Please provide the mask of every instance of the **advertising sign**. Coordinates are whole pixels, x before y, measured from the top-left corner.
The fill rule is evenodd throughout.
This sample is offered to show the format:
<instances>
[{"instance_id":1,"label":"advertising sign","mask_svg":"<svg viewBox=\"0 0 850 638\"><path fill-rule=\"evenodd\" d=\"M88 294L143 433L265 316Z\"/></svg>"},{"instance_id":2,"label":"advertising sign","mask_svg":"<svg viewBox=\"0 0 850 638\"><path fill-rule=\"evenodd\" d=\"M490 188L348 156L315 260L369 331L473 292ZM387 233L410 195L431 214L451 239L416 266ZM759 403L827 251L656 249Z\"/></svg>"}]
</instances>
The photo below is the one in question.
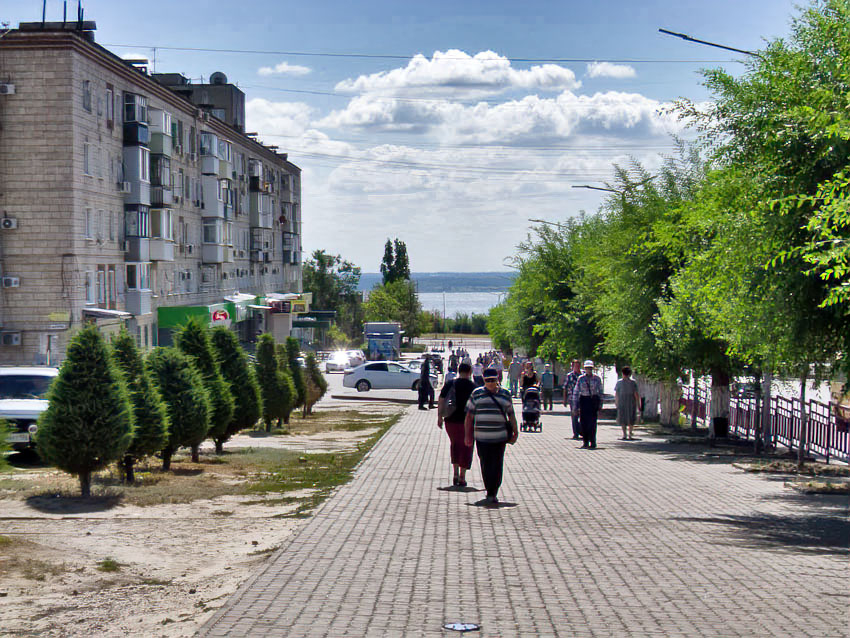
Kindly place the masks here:
<instances>
[{"instance_id":1,"label":"advertising sign","mask_svg":"<svg viewBox=\"0 0 850 638\"><path fill-rule=\"evenodd\" d=\"M214 305L209 308L210 314L210 326L216 326L220 325L229 326L231 322L231 318L230 314L224 305Z\"/></svg>"}]
</instances>

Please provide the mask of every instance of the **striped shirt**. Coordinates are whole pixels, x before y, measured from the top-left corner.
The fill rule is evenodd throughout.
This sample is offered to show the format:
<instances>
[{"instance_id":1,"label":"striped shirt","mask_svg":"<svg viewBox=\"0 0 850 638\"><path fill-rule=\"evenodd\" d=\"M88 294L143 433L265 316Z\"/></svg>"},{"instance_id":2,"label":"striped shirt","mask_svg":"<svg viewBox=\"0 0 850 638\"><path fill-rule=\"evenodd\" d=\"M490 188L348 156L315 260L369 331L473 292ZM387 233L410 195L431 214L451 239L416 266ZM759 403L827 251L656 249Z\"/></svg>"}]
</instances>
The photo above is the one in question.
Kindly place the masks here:
<instances>
[{"instance_id":1,"label":"striped shirt","mask_svg":"<svg viewBox=\"0 0 850 638\"><path fill-rule=\"evenodd\" d=\"M573 392L573 404L578 404L580 396L602 396L602 385L601 378L594 374L585 373L579 377Z\"/></svg>"},{"instance_id":2,"label":"striped shirt","mask_svg":"<svg viewBox=\"0 0 850 638\"><path fill-rule=\"evenodd\" d=\"M505 388L499 388L496 393L491 393L484 386L475 390L470 397L466 407L467 414L472 414L474 421L474 440L488 443L505 442L509 439L508 433L511 426L507 419L514 413L512 401L510 394Z\"/></svg>"}]
</instances>

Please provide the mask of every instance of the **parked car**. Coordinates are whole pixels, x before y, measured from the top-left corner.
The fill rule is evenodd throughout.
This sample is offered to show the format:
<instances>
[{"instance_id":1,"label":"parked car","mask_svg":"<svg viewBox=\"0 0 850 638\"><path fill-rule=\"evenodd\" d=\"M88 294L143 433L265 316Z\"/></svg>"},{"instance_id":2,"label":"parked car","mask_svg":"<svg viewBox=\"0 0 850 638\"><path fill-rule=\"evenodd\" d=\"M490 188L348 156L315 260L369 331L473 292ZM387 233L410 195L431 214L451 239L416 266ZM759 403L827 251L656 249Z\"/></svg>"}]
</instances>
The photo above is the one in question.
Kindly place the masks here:
<instances>
[{"instance_id":1,"label":"parked car","mask_svg":"<svg viewBox=\"0 0 850 638\"><path fill-rule=\"evenodd\" d=\"M347 368L354 367L348 352L344 351L336 351L331 354L325 363L326 372L337 371L342 371Z\"/></svg>"},{"instance_id":2,"label":"parked car","mask_svg":"<svg viewBox=\"0 0 850 638\"><path fill-rule=\"evenodd\" d=\"M7 439L14 450L26 450L34 447L34 435L37 430L38 417L48 408L48 402L45 397L48 389L58 373L58 369L51 367L0 367L0 418L10 422L12 426L12 430Z\"/></svg>"},{"instance_id":3,"label":"parked car","mask_svg":"<svg viewBox=\"0 0 850 638\"><path fill-rule=\"evenodd\" d=\"M367 358L365 354L362 349L357 349L355 350L348 350L347 353L350 359L350 367L354 368L367 362Z\"/></svg>"},{"instance_id":4,"label":"parked car","mask_svg":"<svg viewBox=\"0 0 850 638\"><path fill-rule=\"evenodd\" d=\"M367 363L352 369L344 370L343 386L354 388L361 392L368 391L372 389L410 389L417 392L420 380L419 370L415 371L406 366L396 362L377 361ZM437 388L437 377L433 373L430 377L432 387Z\"/></svg>"}]
</instances>

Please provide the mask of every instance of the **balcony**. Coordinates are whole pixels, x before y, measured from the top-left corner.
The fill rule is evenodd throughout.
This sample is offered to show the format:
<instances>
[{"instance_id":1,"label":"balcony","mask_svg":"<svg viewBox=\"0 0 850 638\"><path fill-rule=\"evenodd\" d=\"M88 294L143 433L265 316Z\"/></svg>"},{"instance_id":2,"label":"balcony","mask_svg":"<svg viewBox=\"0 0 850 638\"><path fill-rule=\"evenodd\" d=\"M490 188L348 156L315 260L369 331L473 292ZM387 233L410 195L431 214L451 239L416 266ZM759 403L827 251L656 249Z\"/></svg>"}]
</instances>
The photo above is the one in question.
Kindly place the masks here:
<instances>
[{"instance_id":1,"label":"balcony","mask_svg":"<svg viewBox=\"0 0 850 638\"><path fill-rule=\"evenodd\" d=\"M251 262L258 263L264 263L268 261L268 252L261 250L250 250L250 258Z\"/></svg>"},{"instance_id":2,"label":"balcony","mask_svg":"<svg viewBox=\"0 0 850 638\"><path fill-rule=\"evenodd\" d=\"M228 263L233 263L235 260L235 249L231 246L225 246L223 256L223 262Z\"/></svg>"},{"instance_id":3,"label":"balcony","mask_svg":"<svg viewBox=\"0 0 850 638\"><path fill-rule=\"evenodd\" d=\"M258 176L250 176L249 181L249 189L251 192L270 193L271 187L269 183L263 180L263 178Z\"/></svg>"},{"instance_id":4,"label":"balcony","mask_svg":"<svg viewBox=\"0 0 850 638\"><path fill-rule=\"evenodd\" d=\"M172 157L173 151L172 136L167 134L155 132L151 134L149 146L151 153L163 155L168 157Z\"/></svg>"},{"instance_id":5,"label":"balcony","mask_svg":"<svg viewBox=\"0 0 850 638\"><path fill-rule=\"evenodd\" d=\"M204 243L202 246L201 262L206 263L221 263L225 262L225 249L228 247L218 244L212 244Z\"/></svg>"},{"instance_id":6,"label":"balcony","mask_svg":"<svg viewBox=\"0 0 850 638\"><path fill-rule=\"evenodd\" d=\"M233 170L231 162L224 160L219 159L219 163L218 174L220 178L225 179L231 179Z\"/></svg>"},{"instance_id":7,"label":"balcony","mask_svg":"<svg viewBox=\"0 0 850 638\"><path fill-rule=\"evenodd\" d=\"M140 122L126 122L123 127L123 141L125 146L147 146L150 142L151 137L149 129L146 123Z\"/></svg>"},{"instance_id":8,"label":"balcony","mask_svg":"<svg viewBox=\"0 0 850 638\"><path fill-rule=\"evenodd\" d=\"M150 189L150 201L152 206L159 207L169 206L173 204L173 192L170 187L158 186L152 186Z\"/></svg>"},{"instance_id":9,"label":"balcony","mask_svg":"<svg viewBox=\"0 0 850 638\"><path fill-rule=\"evenodd\" d=\"M146 315L151 313L151 290L127 290L125 297L125 306L126 311L134 315Z\"/></svg>"},{"instance_id":10,"label":"balcony","mask_svg":"<svg viewBox=\"0 0 850 638\"><path fill-rule=\"evenodd\" d=\"M173 241L159 238L151 239L149 243L149 253L151 261L155 261L174 262L174 245Z\"/></svg>"},{"instance_id":11,"label":"balcony","mask_svg":"<svg viewBox=\"0 0 850 638\"><path fill-rule=\"evenodd\" d=\"M213 155L203 155L201 158L201 173L205 175L210 175L219 176L220 161L218 157Z\"/></svg>"},{"instance_id":12,"label":"balcony","mask_svg":"<svg viewBox=\"0 0 850 638\"><path fill-rule=\"evenodd\" d=\"M252 191L249 195L249 221L251 226L263 228L272 228L272 212L271 200L269 196L265 194Z\"/></svg>"},{"instance_id":13,"label":"balcony","mask_svg":"<svg viewBox=\"0 0 850 638\"><path fill-rule=\"evenodd\" d=\"M125 238L125 261L130 262L145 262L150 261L150 240L146 237L140 237L130 236Z\"/></svg>"}]
</instances>

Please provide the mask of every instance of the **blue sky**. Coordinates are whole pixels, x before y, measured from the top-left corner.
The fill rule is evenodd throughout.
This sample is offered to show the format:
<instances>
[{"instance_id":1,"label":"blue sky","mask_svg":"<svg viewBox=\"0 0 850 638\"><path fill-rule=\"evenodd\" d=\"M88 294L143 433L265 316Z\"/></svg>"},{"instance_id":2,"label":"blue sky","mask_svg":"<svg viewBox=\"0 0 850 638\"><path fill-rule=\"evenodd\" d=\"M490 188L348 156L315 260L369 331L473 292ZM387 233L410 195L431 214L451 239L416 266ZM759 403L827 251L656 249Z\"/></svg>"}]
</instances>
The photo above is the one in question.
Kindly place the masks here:
<instances>
[{"instance_id":1,"label":"blue sky","mask_svg":"<svg viewBox=\"0 0 850 638\"><path fill-rule=\"evenodd\" d=\"M155 58L157 72L181 72L196 80L221 70L247 93L247 128L284 151L303 169L302 191L305 250L321 248L342 255L368 271L377 271L387 236L406 241L413 271L501 271L530 226L529 218L557 221L598 208L605 194L571 186L605 184L614 166L637 158L651 170L672 150L671 135L689 136L680 123L660 111L676 98L708 99L697 72L702 67L720 66L739 73L743 56L686 42L657 32L660 27L744 49L760 49L764 41L787 34L795 3L790 0L687 0L505 1L359 2L342 1L146 2L84 1L86 19L97 21L96 41L122 56ZM0 20L11 22L41 20L41 1L1 2ZM162 47L338 54L345 56L180 51ZM48 20L62 19L62 2L48 1ZM69 2L69 16L76 15L76 3Z\"/></svg>"}]
</instances>

